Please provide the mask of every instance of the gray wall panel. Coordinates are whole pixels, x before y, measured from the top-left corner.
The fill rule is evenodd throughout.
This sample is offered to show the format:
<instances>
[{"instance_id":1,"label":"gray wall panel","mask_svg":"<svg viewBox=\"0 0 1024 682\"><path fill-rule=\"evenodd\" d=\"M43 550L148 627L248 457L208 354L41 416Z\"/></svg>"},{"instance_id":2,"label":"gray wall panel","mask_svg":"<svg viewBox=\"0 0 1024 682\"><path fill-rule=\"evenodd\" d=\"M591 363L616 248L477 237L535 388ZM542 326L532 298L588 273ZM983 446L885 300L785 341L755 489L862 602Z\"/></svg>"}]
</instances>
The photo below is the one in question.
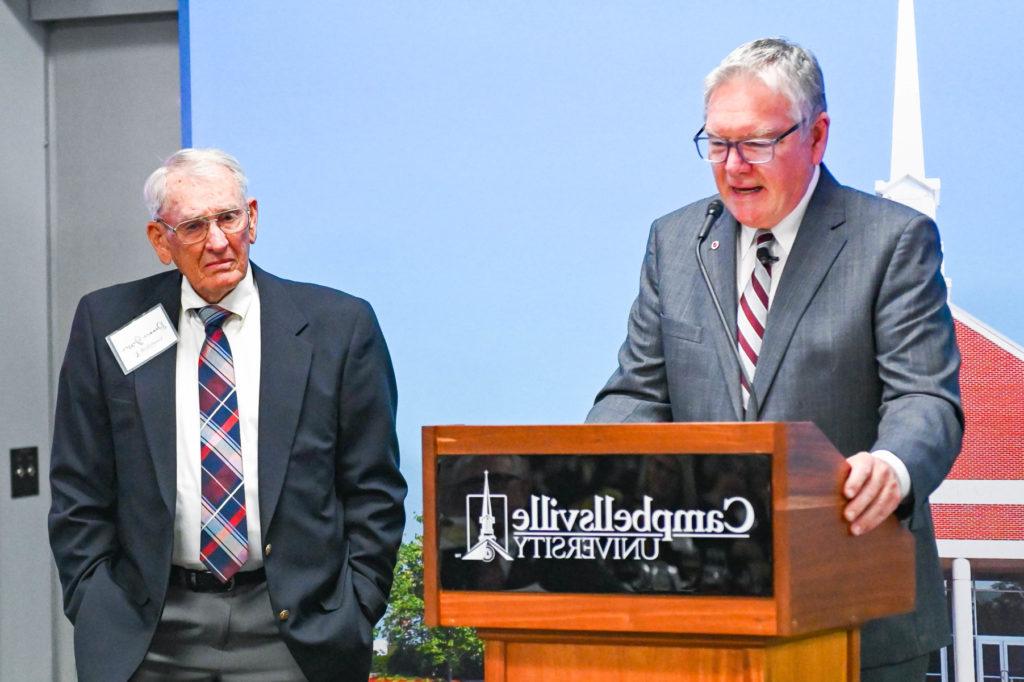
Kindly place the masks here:
<instances>
[{"instance_id":1,"label":"gray wall panel","mask_svg":"<svg viewBox=\"0 0 1024 682\"><path fill-rule=\"evenodd\" d=\"M49 498L42 475L40 496L11 499L9 452L12 447L38 446L44 468L48 453L50 400L48 374L49 341L47 307L45 32L29 21L27 0L5 0L0 6L0 120L4 123L0 141L0 291L0 479L0 680L45 680L51 677L51 571L45 524Z\"/></svg>"}]
</instances>

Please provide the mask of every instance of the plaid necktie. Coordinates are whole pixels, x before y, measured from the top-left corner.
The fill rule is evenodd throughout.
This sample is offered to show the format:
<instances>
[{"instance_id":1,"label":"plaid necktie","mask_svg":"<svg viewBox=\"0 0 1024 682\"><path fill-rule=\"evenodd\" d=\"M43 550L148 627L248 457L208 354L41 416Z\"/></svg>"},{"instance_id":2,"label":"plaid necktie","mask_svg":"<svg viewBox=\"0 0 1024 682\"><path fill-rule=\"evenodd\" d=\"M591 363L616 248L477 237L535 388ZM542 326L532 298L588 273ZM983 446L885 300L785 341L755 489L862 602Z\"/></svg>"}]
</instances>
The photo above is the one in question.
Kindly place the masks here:
<instances>
[{"instance_id":1,"label":"plaid necktie","mask_svg":"<svg viewBox=\"0 0 1024 682\"><path fill-rule=\"evenodd\" d=\"M202 519L200 542L200 561L223 582L230 580L248 558L248 547L239 422L234 368L230 346L221 325L232 313L218 306L210 305L197 311L205 326L206 337L199 356L198 367L199 388Z\"/></svg>"},{"instance_id":2,"label":"plaid necktie","mask_svg":"<svg viewBox=\"0 0 1024 682\"><path fill-rule=\"evenodd\" d=\"M737 319L737 342L746 374L753 380L764 334L769 305L769 294L771 286L771 251L775 238L769 230L759 230L755 236L755 247L758 253L750 279L740 298ZM744 409L749 401L750 392L742 371L740 377ZM766 257L761 259L762 249Z\"/></svg>"}]
</instances>

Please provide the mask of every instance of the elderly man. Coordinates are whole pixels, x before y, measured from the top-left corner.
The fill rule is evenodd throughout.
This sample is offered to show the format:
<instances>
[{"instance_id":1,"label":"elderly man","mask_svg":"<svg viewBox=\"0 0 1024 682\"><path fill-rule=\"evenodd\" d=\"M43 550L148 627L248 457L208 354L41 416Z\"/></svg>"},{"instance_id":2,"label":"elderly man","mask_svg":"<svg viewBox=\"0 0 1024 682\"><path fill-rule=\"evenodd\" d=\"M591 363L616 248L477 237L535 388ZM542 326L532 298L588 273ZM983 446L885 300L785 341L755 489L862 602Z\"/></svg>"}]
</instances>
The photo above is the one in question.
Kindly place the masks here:
<instances>
[{"instance_id":1,"label":"elderly man","mask_svg":"<svg viewBox=\"0 0 1024 682\"><path fill-rule=\"evenodd\" d=\"M710 164L719 194L686 206L654 222L618 366L587 417L590 422L782 420L812 420L848 458L850 470L842 491L851 534L869 533L892 513L905 522L916 538L917 591L915 612L868 623L862 630L862 680L923 680L929 653L949 642L949 629L928 499L950 468L960 448L963 421L958 388L959 358L943 279L938 231L933 221L909 208L839 185L822 163L829 131L822 74L814 56L797 45L778 39L761 39L736 48L705 80L705 123L695 138L698 154Z\"/></svg>"},{"instance_id":2,"label":"elderly man","mask_svg":"<svg viewBox=\"0 0 1024 682\"><path fill-rule=\"evenodd\" d=\"M246 197L246 179L236 159L220 151L184 149L173 155L145 183L145 197L152 215L147 234L159 260L178 269L91 293L79 303L60 377L52 448L50 536L64 591L65 612L74 625L79 681L154 680L367 680L373 627L385 609L404 521L405 483L399 471L395 427L396 387L389 354L372 310L366 302L335 290L280 279L249 263L249 249L257 237L258 201Z\"/></svg>"}]
</instances>

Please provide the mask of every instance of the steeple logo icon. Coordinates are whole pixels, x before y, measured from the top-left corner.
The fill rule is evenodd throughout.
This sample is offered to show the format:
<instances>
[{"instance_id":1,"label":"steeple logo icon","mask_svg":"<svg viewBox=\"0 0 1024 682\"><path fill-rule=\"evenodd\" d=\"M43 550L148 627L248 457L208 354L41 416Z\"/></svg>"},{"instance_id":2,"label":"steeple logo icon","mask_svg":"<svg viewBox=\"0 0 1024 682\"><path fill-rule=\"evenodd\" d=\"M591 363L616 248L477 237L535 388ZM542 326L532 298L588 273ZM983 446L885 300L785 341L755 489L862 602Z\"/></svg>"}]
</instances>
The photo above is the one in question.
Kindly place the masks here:
<instances>
[{"instance_id":1,"label":"steeple logo icon","mask_svg":"<svg viewBox=\"0 0 1024 682\"><path fill-rule=\"evenodd\" d=\"M462 560L491 562L498 556L508 560L513 560L508 548L507 526L508 503L506 495L491 495L489 487L488 471L485 470L483 491L481 495L474 494L466 496L467 552L463 555ZM499 542L495 532L495 506L502 515L503 542ZM475 544L471 543L472 533L472 522L474 508L481 510L478 517L479 531Z\"/></svg>"}]
</instances>

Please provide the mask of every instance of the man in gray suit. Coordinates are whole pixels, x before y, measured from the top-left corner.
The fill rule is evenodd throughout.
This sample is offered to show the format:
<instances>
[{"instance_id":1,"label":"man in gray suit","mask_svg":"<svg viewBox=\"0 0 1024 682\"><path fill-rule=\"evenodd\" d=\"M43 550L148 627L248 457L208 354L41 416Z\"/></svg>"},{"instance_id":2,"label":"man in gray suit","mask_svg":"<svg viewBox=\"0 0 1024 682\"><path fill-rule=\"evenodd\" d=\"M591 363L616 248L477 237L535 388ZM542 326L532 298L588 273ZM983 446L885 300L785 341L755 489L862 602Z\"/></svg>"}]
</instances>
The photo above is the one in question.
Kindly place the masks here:
<instances>
[{"instance_id":1,"label":"man in gray suit","mask_svg":"<svg viewBox=\"0 0 1024 682\"><path fill-rule=\"evenodd\" d=\"M923 680L930 652L950 643L949 627L928 499L947 473L960 449L963 425L958 386L959 357L943 279L938 231L931 219L904 206L839 185L822 163L829 130L822 74L814 56L797 45L778 39L761 39L738 47L705 78L705 122L695 139L699 154L710 163L719 193L659 218L652 226L637 296L629 315L627 337L618 354L619 365L588 415L588 422L657 421L813 421L851 464L842 492L847 498L844 514L853 535L868 533L894 513L916 538L916 609L911 613L870 622L862 630L862 678L865 682ZM700 235L720 206L726 210L709 234ZM711 287L705 282L695 251L699 248ZM712 288L722 303L718 313Z\"/></svg>"}]
</instances>

